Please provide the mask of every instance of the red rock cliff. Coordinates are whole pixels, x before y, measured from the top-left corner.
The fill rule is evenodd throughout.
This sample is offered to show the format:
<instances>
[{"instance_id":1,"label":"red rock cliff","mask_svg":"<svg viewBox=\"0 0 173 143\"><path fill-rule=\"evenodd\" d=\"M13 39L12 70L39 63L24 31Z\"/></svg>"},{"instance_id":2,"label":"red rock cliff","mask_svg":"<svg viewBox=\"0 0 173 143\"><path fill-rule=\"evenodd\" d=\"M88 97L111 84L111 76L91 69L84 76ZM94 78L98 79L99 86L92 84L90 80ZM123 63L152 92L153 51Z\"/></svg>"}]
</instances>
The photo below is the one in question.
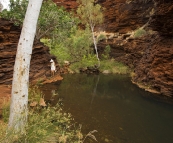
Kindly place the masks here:
<instances>
[{"instance_id":1,"label":"red rock cliff","mask_svg":"<svg viewBox=\"0 0 173 143\"><path fill-rule=\"evenodd\" d=\"M6 20L2 19L0 19L0 84L11 84L13 72L13 70L15 58L17 47L17 45L19 38L21 30L19 27L15 26L14 25L14 24ZM50 73L49 63L50 65L49 61L51 58L48 47L46 47L41 43L37 41L37 42L34 43L33 52L31 59L30 74L30 80L31 80L42 78L46 76L43 76Z\"/></svg>"}]
</instances>

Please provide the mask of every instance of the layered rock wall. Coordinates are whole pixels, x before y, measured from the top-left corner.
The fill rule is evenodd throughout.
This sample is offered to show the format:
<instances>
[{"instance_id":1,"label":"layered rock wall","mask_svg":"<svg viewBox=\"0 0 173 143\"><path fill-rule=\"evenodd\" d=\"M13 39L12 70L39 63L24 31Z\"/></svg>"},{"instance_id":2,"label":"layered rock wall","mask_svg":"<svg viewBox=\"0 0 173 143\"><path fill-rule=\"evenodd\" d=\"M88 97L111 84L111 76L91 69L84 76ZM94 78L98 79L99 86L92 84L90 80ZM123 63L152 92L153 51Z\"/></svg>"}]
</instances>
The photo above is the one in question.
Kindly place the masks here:
<instances>
[{"instance_id":1,"label":"layered rock wall","mask_svg":"<svg viewBox=\"0 0 173 143\"><path fill-rule=\"evenodd\" d=\"M121 61L126 64L133 69L134 69L134 75L132 80L138 85L142 85L149 90L153 89L157 92L170 97L173 97L173 39L171 38L167 38L161 37L157 34L152 34L154 35L148 35L144 37L139 39L135 39L131 41L126 43L123 47L124 51L121 56L115 58L120 61Z\"/></svg>"},{"instance_id":2,"label":"layered rock wall","mask_svg":"<svg viewBox=\"0 0 173 143\"><path fill-rule=\"evenodd\" d=\"M13 69L15 60L16 53L18 41L20 36L21 28L16 26L12 23L7 20L3 19L0 19L0 84L11 84L12 80L13 73ZM48 75L50 72L49 62L51 58L48 47L46 47L41 43L37 41L35 41L33 48L33 53L31 58L30 75L30 80L38 79L41 78L46 77L43 75Z\"/></svg>"},{"instance_id":3,"label":"layered rock wall","mask_svg":"<svg viewBox=\"0 0 173 143\"><path fill-rule=\"evenodd\" d=\"M140 0L138 1L118 0L114 1L110 0L101 0L97 2L99 3L105 8L104 15L105 20L103 26L102 25L103 30L107 31L108 32L113 32L126 33L130 31L132 31L140 27L141 27L147 23L150 17L152 9L154 4L152 0L149 0L145 2Z\"/></svg>"},{"instance_id":4,"label":"layered rock wall","mask_svg":"<svg viewBox=\"0 0 173 143\"><path fill-rule=\"evenodd\" d=\"M173 97L173 18L172 20L173 14L173 1L171 0L155 0L156 4L155 9L155 11L151 18L149 22L149 27L153 28L152 29L152 30L157 31L158 34L153 35L153 37L145 36L145 40L148 40L148 42L146 41L146 45L143 52L143 56L141 56L140 61L139 60L137 67L136 65L135 71L136 75L134 79L135 81L144 83L149 84L152 88L157 90L158 91L162 94L168 96Z\"/></svg>"}]
</instances>

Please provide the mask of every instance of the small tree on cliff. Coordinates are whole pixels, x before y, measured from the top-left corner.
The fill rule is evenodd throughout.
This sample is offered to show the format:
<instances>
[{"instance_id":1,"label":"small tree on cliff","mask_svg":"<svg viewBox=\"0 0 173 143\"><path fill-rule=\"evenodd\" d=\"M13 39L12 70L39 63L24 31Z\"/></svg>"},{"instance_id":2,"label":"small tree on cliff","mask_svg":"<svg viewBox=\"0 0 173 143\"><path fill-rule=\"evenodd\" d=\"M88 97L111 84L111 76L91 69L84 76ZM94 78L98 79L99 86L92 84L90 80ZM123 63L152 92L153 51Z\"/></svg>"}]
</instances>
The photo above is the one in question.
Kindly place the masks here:
<instances>
[{"instance_id":1,"label":"small tree on cliff","mask_svg":"<svg viewBox=\"0 0 173 143\"><path fill-rule=\"evenodd\" d=\"M97 24L101 24L103 21L103 15L101 7L99 4L95 4L95 0L77 0L78 4L79 2L79 8L78 6L77 12L79 16L80 17L83 24L89 24L91 29L93 41L94 42L94 46L96 54L99 64L100 67L100 60L98 54L97 43L94 33L94 29Z\"/></svg>"},{"instance_id":2,"label":"small tree on cliff","mask_svg":"<svg viewBox=\"0 0 173 143\"><path fill-rule=\"evenodd\" d=\"M27 114L28 96L29 76L30 62L32 51L33 43L35 35L37 22L40 10L42 3L43 0L29 0L29 2L24 21L22 30L18 44L16 57L15 61L13 77L11 97L10 113L9 122L9 130L14 128L15 132L23 132L24 130L25 124L27 120Z\"/></svg>"}]
</instances>

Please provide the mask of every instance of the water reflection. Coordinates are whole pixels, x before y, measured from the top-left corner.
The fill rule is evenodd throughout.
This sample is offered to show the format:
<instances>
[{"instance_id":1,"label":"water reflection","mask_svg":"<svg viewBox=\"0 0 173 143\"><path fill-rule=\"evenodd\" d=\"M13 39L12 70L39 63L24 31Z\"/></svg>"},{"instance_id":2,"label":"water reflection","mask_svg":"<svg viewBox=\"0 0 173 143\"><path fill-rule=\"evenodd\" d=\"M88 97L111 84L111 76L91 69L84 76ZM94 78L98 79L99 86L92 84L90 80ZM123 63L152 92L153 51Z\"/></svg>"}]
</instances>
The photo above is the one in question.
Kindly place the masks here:
<instances>
[{"instance_id":1,"label":"water reflection","mask_svg":"<svg viewBox=\"0 0 173 143\"><path fill-rule=\"evenodd\" d=\"M51 103L56 103L59 98L63 99L64 109L66 111L72 113L77 123L82 124L83 131L86 135L89 131L96 130L99 132L95 134L99 143L103 143L107 142L112 143L172 143L173 141L172 134L173 136L173 105L160 102L157 101L152 98L150 98L152 94L148 93L141 89L131 83L130 78L126 76L112 75L90 75L78 74L76 75L68 75L64 76L64 80L60 83L50 84L43 87L43 91L47 100L51 98L50 97L52 91L56 95L51 99L55 99ZM92 141L88 141L88 143Z\"/></svg>"}]
</instances>

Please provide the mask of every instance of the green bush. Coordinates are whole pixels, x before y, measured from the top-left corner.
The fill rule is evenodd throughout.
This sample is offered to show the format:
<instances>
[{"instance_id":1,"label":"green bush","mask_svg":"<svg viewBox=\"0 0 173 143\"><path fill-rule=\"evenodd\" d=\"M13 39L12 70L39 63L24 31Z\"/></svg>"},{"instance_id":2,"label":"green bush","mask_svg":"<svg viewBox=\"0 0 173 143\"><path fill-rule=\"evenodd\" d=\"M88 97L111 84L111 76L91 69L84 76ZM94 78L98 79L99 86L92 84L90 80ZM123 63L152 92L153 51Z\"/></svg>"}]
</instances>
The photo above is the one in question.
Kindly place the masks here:
<instances>
[{"instance_id":1,"label":"green bush","mask_svg":"<svg viewBox=\"0 0 173 143\"><path fill-rule=\"evenodd\" d=\"M129 68L125 65L112 59L107 59L109 60L101 60L100 66L99 69L100 72L109 71L109 73L124 74L129 74L130 72ZM97 59L95 55L91 55L88 57L84 57L81 61L70 65L70 68L73 72L78 73L79 73L79 69L81 68L86 69L88 67L93 67L98 64L98 63Z\"/></svg>"},{"instance_id":2,"label":"green bush","mask_svg":"<svg viewBox=\"0 0 173 143\"><path fill-rule=\"evenodd\" d=\"M97 38L97 42L101 41L102 40L106 39L106 35L102 34L100 34Z\"/></svg>"},{"instance_id":3,"label":"green bush","mask_svg":"<svg viewBox=\"0 0 173 143\"><path fill-rule=\"evenodd\" d=\"M70 65L70 69L75 72L78 73L80 68L83 68L92 67L98 64L98 61L96 55L90 54L87 56L84 55L81 61L74 63Z\"/></svg>"},{"instance_id":4,"label":"green bush","mask_svg":"<svg viewBox=\"0 0 173 143\"><path fill-rule=\"evenodd\" d=\"M137 29L134 33L134 38L142 37L143 36L147 34L147 33L144 29L141 28Z\"/></svg>"},{"instance_id":5,"label":"green bush","mask_svg":"<svg viewBox=\"0 0 173 143\"><path fill-rule=\"evenodd\" d=\"M41 39L41 43L42 42L47 46L50 48L50 53L56 56L57 59L60 64L63 64L65 60L66 61L70 61L71 63L80 61L83 59L84 55L87 56L93 53L93 51L91 47L90 47L92 43L91 36L91 34L89 28L87 28L84 30L78 30L74 28L72 33L64 38L64 39L59 42L54 43L52 39Z\"/></svg>"},{"instance_id":6,"label":"green bush","mask_svg":"<svg viewBox=\"0 0 173 143\"><path fill-rule=\"evenodd\" d=\"M64 61L68 60L66 61L70 61L71 58L67 48L65 47L61 44L58 44L53 47L55 48L51 48L50 52L51 54L56 56L57 59L59 64L62 65L64 64Z\"/></svg>"},{"instance_id":7,"label":"green bush","mask_svg":"<svg viewBox=\"0 0 173 143\"><path fill-rule=\"evenodd\" d=\"M122 74L129 74L130 73L129 68L125 65L119 62L117 62L112 59L110 60L105 60L101 61L100 68L99 67L100 72L103 72L107 70L108 71L111 73Z\"/></svg>"},{"instance_id":8,"label":"green bush","mask_svg":"<svg viewBox=\"0 0 173 143\"><path fill-rule=\"evenodd\" d=\"M110 45L107 45L104 50L104 53L102 55L102 59L105 60L109 59L111 57L109 55L111 51L111 49Z\"/></svg>"}]
</instances>

